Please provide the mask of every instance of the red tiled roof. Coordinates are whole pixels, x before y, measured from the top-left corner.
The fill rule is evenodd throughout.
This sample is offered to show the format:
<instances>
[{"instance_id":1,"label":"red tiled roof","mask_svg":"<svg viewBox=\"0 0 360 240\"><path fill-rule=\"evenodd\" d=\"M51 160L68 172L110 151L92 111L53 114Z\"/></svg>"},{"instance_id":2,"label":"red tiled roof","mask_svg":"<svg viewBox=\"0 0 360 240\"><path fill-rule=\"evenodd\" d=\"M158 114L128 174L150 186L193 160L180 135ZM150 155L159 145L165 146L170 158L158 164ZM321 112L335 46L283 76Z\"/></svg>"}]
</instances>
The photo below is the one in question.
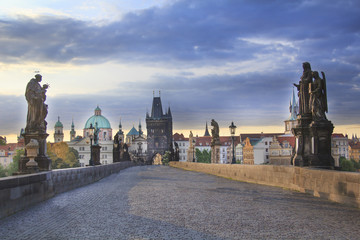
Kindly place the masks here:
<instances>
[{"instance_id":1,"label":"red tiled roof","mask_svg":"<svg viewBox=\"0 0 360 240\"><path fill-rule=\"evenodd\" d=\"M296 140L295 136L278 136L277 138L280 144L281 142L281 145L284 141L288 141L290 145L294 148L296 144Z\"/></svg>"},{"instance_id":2,"label":"red tiled roof","mask_svg":"<svg viewBox=\"0 0 360 240\"><path fill-rule=\"evenodd\" d=\"M358 143L349 143L349 145L351 148L352 149L360 149L360 142L356 142Z\"/></svg>"},{"instance_id":3,"label":"red tiled roof","mask_svg":"<svg viewBox=\"0 0 360 240\"><path fill-rule=\"evenodd\" d=\"M196 141L196 146L211 146L211 136L204 136L200 137L194 138ZM232 137L230 136L220 136L220 142L222 146L230 146L232 143ZM237 145L239 141L239 136L236 136L234 137L235 145Z\"/></svg>"},{"instance_id":4,"label":"red tiled roof","mask_svg":"<svg viewBox=\"0 0 360 240\"><path fill-rule=\"evenodd\" d=\"M255 133L251 134L240 134L241 138L242 142L243 141L247 138L251 139L267 137L272 137L277 136L284 135L284 133Z\"/></svg>"},{"instance_id":5,"label":"red tiled roof","mask_svg":"<svg viewBox=\"0 0 360 240\"><path fill-rule=\"evenodd\" d=\"M10 151L14 151L18 148L19 148L23 147L17 143L9 143L5 145L0 145L0 150L3 150L7 152Z\"/></svg>"},{"instance_id":6,"label":"red tiled roof","mask_svg":"<svg viewBox=\"0 0 360 240\"><path fill-rule=\"evenodd\" d=\"M173 140L176 141L189 141L189 139L184 137L185 136L181 133L182 134L176 133L173 135Z\"/></svg>"},{"instance_id":7,"label":"red tiled roof","mask_svg":"<svg viewBox=\"0 0 360 240\"><path fill-rule=\"evenodd\" d=\"M201 137L193 138L196 140L196 144L194 145L199 146L211 146L211 138L213 137L209 136L205 136Z\"/></svg>"},{"instance_id":8,"label":"red tiled roof","mask_svg":"<svg viewBox=\"0 0 360 240\"><path fill-rule=\"evenodd\" d=\"M340 133L341 134L337 133L333 133L331 137L334 138L345 138L345 136L344 135Z\"/></svg>"}]
</instances>

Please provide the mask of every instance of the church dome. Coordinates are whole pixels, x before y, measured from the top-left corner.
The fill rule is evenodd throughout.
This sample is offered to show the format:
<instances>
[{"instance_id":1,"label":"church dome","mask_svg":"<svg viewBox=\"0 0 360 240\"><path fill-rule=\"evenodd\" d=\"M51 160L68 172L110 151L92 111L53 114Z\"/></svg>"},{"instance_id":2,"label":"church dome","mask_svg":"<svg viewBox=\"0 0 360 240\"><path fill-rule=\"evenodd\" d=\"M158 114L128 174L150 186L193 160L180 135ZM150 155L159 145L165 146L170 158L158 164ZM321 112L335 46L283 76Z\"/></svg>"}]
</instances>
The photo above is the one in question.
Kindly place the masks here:
<instances>
[{"instance_id":1,"label":"church dome","mask_svg":"<svg viewBox=\"0 0 360 240\"><path fill-rule=\"evenodd\" d=\"M91 123L94 128L96 123L98 124L98 128L109 129L111 129L111 127L110 123L105 117L101 115L101 110L98 105L97 108L95 110L95 115L91 116L87 121L84 128L87 129L91 128L90 127L90 125Z\"/></svg>"},{"instance_id":2,"label":"church dome","mask_svg":"<svg viewBox=\"0 0 360 240\"><path fill-rule=\"evenodd\" d=\"M63 127L63 125L60 121L60 117L58 117L58 120L55 125L55 129L57 127Z\"/></svg>"}]
</instances>

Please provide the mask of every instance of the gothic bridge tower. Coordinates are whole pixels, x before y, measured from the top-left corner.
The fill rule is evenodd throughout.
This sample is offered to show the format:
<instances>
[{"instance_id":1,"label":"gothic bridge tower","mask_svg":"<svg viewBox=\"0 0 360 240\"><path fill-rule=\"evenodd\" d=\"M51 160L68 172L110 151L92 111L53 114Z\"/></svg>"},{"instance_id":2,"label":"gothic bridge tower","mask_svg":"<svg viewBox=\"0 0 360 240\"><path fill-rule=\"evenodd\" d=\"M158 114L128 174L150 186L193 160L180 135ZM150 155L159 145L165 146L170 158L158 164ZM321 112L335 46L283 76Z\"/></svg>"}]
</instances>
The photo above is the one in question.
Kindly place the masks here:
<instances>
[{"instance_id":1,"label":"gothic bridge tower","mask_svg":"<svg viewBox=\"0 0 360 240\"><path fill-rule=\"evenodd\" d=\"M160 95L159 91L159 97L153 97L151 116L148 112L146 115L147 141L147 163L151 164L155 155L158 154L164 155L163 154L170 149L170 144L172 144L172 116L170 106L164 115Z\"/></svg>"}]
</instances>

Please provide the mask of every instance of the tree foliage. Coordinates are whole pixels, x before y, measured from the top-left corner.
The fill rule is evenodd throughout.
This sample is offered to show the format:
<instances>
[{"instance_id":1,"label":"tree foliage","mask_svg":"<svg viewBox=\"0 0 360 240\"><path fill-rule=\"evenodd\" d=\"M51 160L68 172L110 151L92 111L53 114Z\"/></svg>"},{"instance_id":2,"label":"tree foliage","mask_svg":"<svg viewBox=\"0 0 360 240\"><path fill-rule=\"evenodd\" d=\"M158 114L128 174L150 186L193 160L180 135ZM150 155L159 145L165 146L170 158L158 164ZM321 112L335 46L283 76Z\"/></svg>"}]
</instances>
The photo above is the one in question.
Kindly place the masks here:
<instances>
[{"instance_id":1,"label":"tree foliage","mask_svg":"<svg viewBox=\"0 0 360 240\"><path fill-rule=\"evenodd\" d=\"M69 168L75 167L79 167L80 165L78 152L74 149L73 148L69 148L67 143L63 142L59 142L53 144L47 143L47 154L52 161L52 169Z\"/></svg>"},{"instance_id":2,"label":"tree foliage","mask_svg":"<svg viewBox=\"0 0 360 240\"><path fill-rule=\"evenodd\" d=\"M169 165L170 157L171 157L171 153L170 151L166 151L164 155L162 157L162 164L165 165Z\"/></svg>"},{"instance_id":3,"label":"tree foliage","mask_svg":"<svg viewBox=\"0 0 360 240\"><path fill-rule=\"evenodd\" d=\"M211 151L209 151L205 149L202 151L201 151L198 149L197 148L195 153L196 155L197 162L204 163L211 163Z\"/></svg>"},{"instance_id":4,"label":"tree foliage","mask_svg":"<svg viewBox=\"0 0 360 240\"><path fill-rule=\"evenodd\" d=\"M355 160L349 160L343 157L340 157L339 161L340 161L341 172L342 171L349 171L353 172L357 170L356 169L354 165Z\"/></svg>"},{"instance_id":5,"label":"tree foliage","mask_svg":"<svg viewBox=\"0 0 360 240\"><path fill-rule=\"evenodd\" d=\"M0 145L6 145L6 143L4 139L0 139Z\"/></svg>"},{"instance_id":6,"label":"tree foliage","mask_svg":"<svg viewBox=\"0 0 360 240\"><path fill-rule=\"evenodd\" d=\"M0 177L12 176L14 174L12 173L18 172L18 166L21 156L24 155L24 149L19 149L21 150L17 150L16 153L13 158L13 162L11 163L5 168L4 167L0 165Z\"/></svg>"}]
</instances>

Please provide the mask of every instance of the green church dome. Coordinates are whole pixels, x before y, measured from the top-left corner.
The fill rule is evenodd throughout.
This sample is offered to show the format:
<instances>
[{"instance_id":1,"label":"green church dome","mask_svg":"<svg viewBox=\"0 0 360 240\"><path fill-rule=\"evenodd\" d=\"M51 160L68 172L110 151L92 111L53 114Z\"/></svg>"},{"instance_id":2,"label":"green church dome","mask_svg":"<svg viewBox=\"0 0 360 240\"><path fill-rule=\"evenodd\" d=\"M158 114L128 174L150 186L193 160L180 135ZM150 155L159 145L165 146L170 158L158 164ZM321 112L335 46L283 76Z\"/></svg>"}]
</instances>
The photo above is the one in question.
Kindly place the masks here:
<instances>
[{"instance_id":1,"label":"green church dome","mask_svg":"<svg viewBox=\"0 0 360 240\"><path fill-rule=\"evenodd\" d=\"M55 125L55 129L57 127L63 127L63 125L60 121L60 117L58 117L58 120Z\"/></svg>"},{"instance_id":2,"label":"green church dome","mask_svg":"<svg viewBox=\"0 0 360 240\"><path fill-rule=\"evenodd\" d=\"M95 126L96 122L98 124L98 128L109 129L111 129L111 127L110 123L105 117L101 115L101 110L98 106L95 110L95 115L94 115L88 119L86 123L84 128L86 129L90 128L90 124L92 124L94 128Z\"/></svg>"}]
</instances>

